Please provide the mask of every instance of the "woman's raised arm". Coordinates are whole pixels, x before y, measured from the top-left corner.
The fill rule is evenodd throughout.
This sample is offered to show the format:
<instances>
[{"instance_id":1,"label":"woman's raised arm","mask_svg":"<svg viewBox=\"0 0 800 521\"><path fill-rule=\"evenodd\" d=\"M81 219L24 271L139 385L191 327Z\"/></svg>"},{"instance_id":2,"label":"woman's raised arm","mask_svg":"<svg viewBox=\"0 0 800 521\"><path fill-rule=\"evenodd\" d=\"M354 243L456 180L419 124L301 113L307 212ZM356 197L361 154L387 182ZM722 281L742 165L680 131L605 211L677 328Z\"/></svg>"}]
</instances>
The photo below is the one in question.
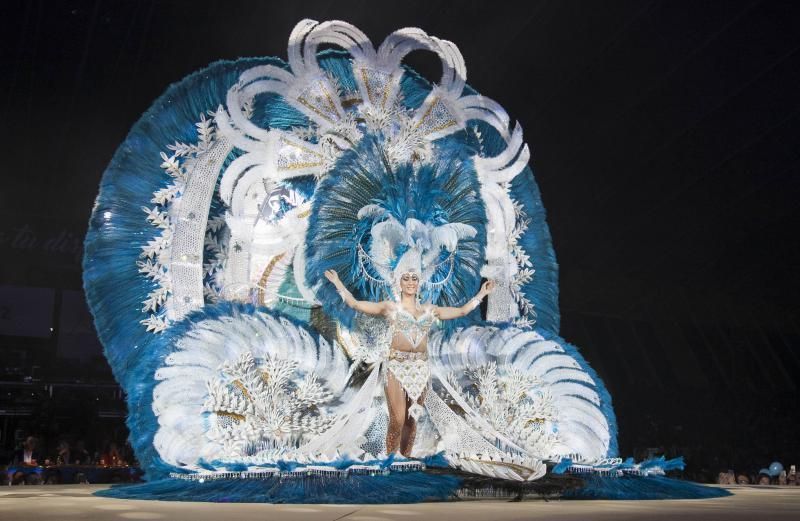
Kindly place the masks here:
<instances>
[{"instance_id":1,"label":"woman's raised arm","mask_svg":"<svg viewBox=\"0 0 800 521\"><path fill-rule=\"evenodd\" d=\"M326 270L324 273L325 277L334 285L345 303L354 310L370 315L384 315L387 310L387 302L381 302L361 301L356 299L346 288L339 278L336 270Z\"/></svg>"},{"instance_id":2,"label":"woman's raised arm","mask_svg":"<svg viewBox=\"0 0 800 521\"><path fill-rule=\"evenodd\" d=\"M484 297L493 291L495 287L495 281L487 281L482 286L480 291L471 299L467 303L460 307L440 307L436 306L433 310L436 316L441 320L446 320L458 318L465 316L478 306Z\"/></svg>"}]
</instances>

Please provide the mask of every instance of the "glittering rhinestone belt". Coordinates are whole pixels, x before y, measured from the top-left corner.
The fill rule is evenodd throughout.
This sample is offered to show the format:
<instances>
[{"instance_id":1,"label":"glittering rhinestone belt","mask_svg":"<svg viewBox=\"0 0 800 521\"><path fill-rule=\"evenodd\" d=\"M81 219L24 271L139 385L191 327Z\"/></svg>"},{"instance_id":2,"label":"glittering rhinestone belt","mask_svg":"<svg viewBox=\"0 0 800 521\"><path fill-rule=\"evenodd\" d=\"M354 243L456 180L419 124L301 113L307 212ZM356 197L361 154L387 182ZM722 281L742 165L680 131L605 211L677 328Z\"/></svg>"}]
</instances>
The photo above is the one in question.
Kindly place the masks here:
<instances>
[{"instance_id":1,"label":"glittering rhinestone belt","mask_svg":"<svg viewBox=\"0 0 800 521\"><path fill-rule=\"evenodd\" d=\"M389 359L392 360L402 361L415 360L427 360L428 358L427 352L415 352L405 351L390 349L389 354Z\"/></svg>"}]
</instances>

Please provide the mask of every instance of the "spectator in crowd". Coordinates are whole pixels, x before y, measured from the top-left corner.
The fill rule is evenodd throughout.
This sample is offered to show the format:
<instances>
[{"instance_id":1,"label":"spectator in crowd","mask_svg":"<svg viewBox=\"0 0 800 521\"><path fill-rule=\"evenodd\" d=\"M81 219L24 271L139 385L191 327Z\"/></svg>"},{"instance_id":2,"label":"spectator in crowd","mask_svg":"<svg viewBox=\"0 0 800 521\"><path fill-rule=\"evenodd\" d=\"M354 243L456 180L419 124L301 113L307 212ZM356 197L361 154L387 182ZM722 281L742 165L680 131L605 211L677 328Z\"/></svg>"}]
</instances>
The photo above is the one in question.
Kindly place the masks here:
<instances>
[{"instance_id":1,"label":"spectator in crowd","mask_svg":"<svg viewBox=\"0 0 800 521\"><path fill-rule=\"evenodd\" d=\"M33 469L39 466L40 454L36 449L37 441L33 436L28 436L20 449L15 451L11 466L16 467L15 471L11 477L12 484L17 484L23 481L23 480L30 484L39 484L40 480L40 476L37 472L33 472ZM28 467L31 471L26 471Z\"/></svg>"},{"instance_id":2,"label":"spectator in crowd","mask_svg":"<svg viewBox=\"0 0 800 521\"><path fill-rule=\"evenodd\" d=\"M721 485L731 485L736 484L736 478L735 474L733 470L729 470L726 472L719 472L717 483Z\"/></svg>"},{"instance_id":3,"label":"spectator in crowd","mask_svg":"<svg viewBox=\"0 0 800 521\"><path fill-rule=\"evenodd\" d=\"M102 465L113 466L117 466L124 465L125 463L115 442L110 442L105 453L101 456L100 463Z\"/></svg>"},{"instance_id":4,"label":"spectator in crowd","mask_svg":"<svg viewBox=\"0 0 800 521\"><path fill-rule=\"evenodd\" d=\"M84 440L78 440L75 444L74 448L70 451L71 461L76 465L88 465L92 464L92 459L90 453L86 450Z\"/></svg>"},{"instance_id":5,"label":"spectator in crowd","mask_svg":"<svg viewBox=\"0 0 800 521\"><path fill-rule=\"evenodd\" d=\"M39 452L36 450L37 440L32 436L28 436L20 448L15 451L12 463L16 465L20 465L37 466L40 458Z\"/></svg>"},{"instance_id":6,"label":"spectator in crowd","mask_svg":"<svg viewBox=\"0 0 800 521\"><path fill-rule=\"evenodd\" d=\"M56 465L68 465L72 463L71 454L69 443L65 440L61 440L58 445L57 448Z\"/></svg>"}]
</instances>

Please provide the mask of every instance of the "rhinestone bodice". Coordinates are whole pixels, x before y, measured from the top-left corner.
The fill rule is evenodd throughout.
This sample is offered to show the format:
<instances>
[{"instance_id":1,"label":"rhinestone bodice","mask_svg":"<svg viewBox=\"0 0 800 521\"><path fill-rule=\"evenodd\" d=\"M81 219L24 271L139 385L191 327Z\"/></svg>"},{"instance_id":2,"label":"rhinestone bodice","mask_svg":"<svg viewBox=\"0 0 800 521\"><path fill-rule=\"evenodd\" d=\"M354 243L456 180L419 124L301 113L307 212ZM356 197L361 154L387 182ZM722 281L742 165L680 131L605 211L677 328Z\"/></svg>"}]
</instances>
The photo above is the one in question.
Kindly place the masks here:
<instances>
[{"instance_id":1,"label":"rhinestone bodice","mask_svg":"<svg viewBox=\"0 0 800 521\"><path fill-rule=\"evenodd\" d=\"M392 313L391 320L393 335L400 334L415 348L419 346L427 336L436 319L431 307L428 307L420 316L416 317L401 306L397 305Z\"/></svg>"}]
</instances>

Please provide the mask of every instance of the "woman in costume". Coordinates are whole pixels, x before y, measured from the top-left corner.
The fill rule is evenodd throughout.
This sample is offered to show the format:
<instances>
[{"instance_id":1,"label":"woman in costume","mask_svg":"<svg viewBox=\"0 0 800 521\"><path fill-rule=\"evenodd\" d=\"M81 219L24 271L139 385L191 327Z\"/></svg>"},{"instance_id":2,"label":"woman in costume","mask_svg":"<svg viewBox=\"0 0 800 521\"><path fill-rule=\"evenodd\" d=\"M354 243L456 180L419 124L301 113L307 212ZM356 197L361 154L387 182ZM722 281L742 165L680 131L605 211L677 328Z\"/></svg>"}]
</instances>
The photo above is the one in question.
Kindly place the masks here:
<instances>
[{"instance_id":1,"label":"woman in costume","mask_svg":"<svg viewBox=\"0 0 800 521\"><path fill-rule=\"evenodd\" d=\"M385 317L390 323L391 341L385 378L385 391L389 420L386 436L386 454L393 454L399 451L404 457L410 457L417 428L416 423L423 409L424 398L430 384L427 348L429 332L435 320L449 320L465 316L479 306L484 297L495 289L492 281L485 282L478 294L461 307L440 307L429 303L419 304L420 271L416 270L400 273L398 285L399 300L375 302L356 300L340 280L335 270L326 270L325 277L335 286L343 301L354 310L370 315Z\"/></svg>"}]
</instances>

